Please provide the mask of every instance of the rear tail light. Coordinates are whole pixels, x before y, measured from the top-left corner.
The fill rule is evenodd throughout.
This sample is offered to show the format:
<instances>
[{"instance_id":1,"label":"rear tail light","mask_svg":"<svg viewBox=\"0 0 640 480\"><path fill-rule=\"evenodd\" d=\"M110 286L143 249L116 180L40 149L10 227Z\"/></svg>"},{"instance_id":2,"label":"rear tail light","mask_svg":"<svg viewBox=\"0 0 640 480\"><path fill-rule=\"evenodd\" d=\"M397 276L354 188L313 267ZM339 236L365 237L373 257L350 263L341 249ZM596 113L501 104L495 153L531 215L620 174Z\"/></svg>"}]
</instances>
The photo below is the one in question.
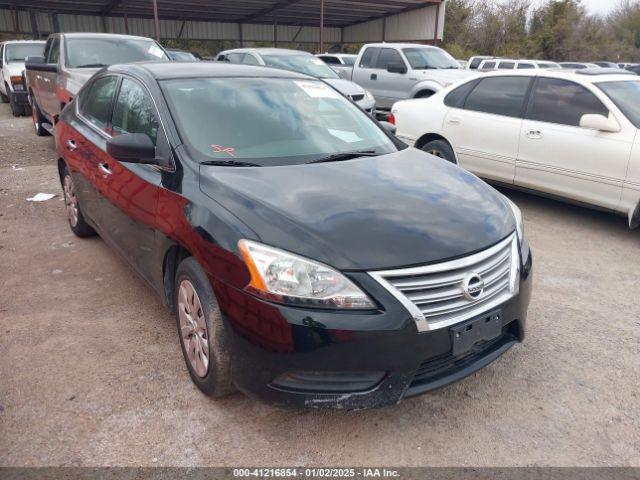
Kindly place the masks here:
<instances>
[{"instance_id":1,"label":"rear tail light","mask_svg":"<svg viewBox=\"0 0 640 480\"><path fill-rule=\"evenodd\" d=\"M394 125L396 125L396 121L395 117L393 113L390 113L388 118L388 122Z\"/></svg>"}]
</instances>

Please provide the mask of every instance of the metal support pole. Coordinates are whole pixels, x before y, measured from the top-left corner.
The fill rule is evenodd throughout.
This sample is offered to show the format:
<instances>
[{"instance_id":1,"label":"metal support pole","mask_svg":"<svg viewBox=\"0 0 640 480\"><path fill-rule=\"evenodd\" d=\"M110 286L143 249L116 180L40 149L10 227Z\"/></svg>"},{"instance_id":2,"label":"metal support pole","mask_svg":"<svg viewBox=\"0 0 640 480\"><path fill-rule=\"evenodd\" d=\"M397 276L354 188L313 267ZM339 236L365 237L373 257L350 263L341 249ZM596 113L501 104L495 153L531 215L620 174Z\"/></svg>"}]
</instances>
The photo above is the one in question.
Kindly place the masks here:
<instances>
[{"instance_id":1,"label":"metal support pole","mask_svg":"<svg viewBox=\"0 0 640 480\"><path fill-rule=\"evenodd\" d=\"M58 14L56 13L51 13L51 23L53 28L53 32L56 33L60 32L60 27L59 23Z\"/></svg>"},{"instance_id":2,"label":"metal support pole","mask_svg":"<svg viewBox=\"0 0 640 480\"><path fill-rule=\"evenodd\" d=\"M128 34L129 34L129 28L127 11L126 6L126 2L127 1L123 0L122 5L123 11L124 23L125 33Z\"/></svg>"},{"instance_id":3,"label":"metal support pole","mask_svg":"<svg viewBox=\"0 0 640 480\"><path fill-rule=\"evenodd\" d=\"M183 19L181 24L179 32L177 38L180 39L182 38L182 36L186 22L187 21Z\"/></svg>"},{"instance_id":4,"label":"metal support pole","mask_svg":"<svg viewBox=\"0 0 640 480\"><path fill-rule=\"evenodd\" d=\"M31 22L32 34L33 39L38 39L40 35L39 34L37 19L34 12L33 11L29 11L30 21Z\"/></svg>"},{"instance_id":5,"label":"metal support pole","mask_svg":"<svg viewBox=\"0 0 640 480\"><path fill-rule=\"evenodd\" d=\"M278 48L278 24L277 20L274 20L273 27L273 37L274 47Z\"/></svg>"},{"instance_id":6,"label":"metal support pole","mask_svg":"<svg viewBox=\"0 0 640 480\"><path fill-rule=\"evenodd\" d=\"M244 47L243 30L243 24L241 23L238 24L238 28L239 44L242 49Z\"/></svg>"},{"instance_id":7,"label":"metal support pole","mask_svg":"<svg viewBox=\"0 0 640 480\"><path fill-rule=\"evenodd\" d=\"M385 42L386 40L386 32L387 16L383 17L382 30L382 41Z\"/></svg>"},{"instance_id":8,"label":"metal support pole","mask_svg":"<svg viewBox=\"0 0 640 480\"><path fill-rule=\"evenodd\" d=\"M324 0L320 0L320 19L319 42L319 53L324 53Z\"/></svg>"},{"instance_id":9,"label":"metal support pole","mask_svg":"<svg viewBox=\"0 0 640 480\"><path fill-rule=\"evenodd\" d=\"M434 37L434 45L437 45L438 41L439 20L440 10L440 4L439 2L436 6L435 26Z\"/></svg>"},{"instance_id":10,"label":"metal support pole","mask_svg":"<svg viewBox=\"0 0 640 480\"><path fill-rule=\"evenodd\" d=\"M160 42L160 27L158 15L157 0L152 0L153 6L154 21L155 31L155 39Z\"/></svg>"},{"instance_id":11,"label":"metal support pole","mask_svg":"<svg viewBox=\"0 0 640 480\"><path fill-rule=\"evenodd\" d=\"M12 5L12 13L13 29L15 33L20 33L20 27L19 23L18 12L14 5L13 7Z\"/></svg>"}]
</instances>

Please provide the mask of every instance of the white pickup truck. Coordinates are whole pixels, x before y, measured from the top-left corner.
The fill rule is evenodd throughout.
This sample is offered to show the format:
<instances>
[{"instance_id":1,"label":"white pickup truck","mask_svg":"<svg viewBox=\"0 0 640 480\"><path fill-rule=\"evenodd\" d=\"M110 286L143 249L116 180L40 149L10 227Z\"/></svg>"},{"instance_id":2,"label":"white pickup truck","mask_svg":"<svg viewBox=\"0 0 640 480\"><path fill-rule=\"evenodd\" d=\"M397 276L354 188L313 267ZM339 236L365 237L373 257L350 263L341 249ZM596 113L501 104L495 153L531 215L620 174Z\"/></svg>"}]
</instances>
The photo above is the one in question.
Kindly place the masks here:
<instances>
[{"instance_id":1,"label":"white pickup truck","mask_svg":"<svg viewBox=\"0 0 640 480\"><path fill-rule=\"evenodd\" d=\"M389 111L395 102L408 99L428 97L448 86L475 74L475 72L463 69L457 61L444 50L437 47L418 44L379 43L363 45L355 62L350 79L372 93L376 100L376 109Z\"/></svg>"},{"instance_id":2,"label":"white pickup truck","mask_svg":"<svg viewBox=\"0 0 640 480\"><path fill-rule=\"evenodd\" d=\"M0 71L1 75L0 88L0 97L3 103L10 103L11 111L14 116L28 115L30 113L25 82L23 75L25 67L25 58L31 56L41 56L44 46L45 41L26 41L20 40L0 43Z\"/></svg>"}]
</instances>

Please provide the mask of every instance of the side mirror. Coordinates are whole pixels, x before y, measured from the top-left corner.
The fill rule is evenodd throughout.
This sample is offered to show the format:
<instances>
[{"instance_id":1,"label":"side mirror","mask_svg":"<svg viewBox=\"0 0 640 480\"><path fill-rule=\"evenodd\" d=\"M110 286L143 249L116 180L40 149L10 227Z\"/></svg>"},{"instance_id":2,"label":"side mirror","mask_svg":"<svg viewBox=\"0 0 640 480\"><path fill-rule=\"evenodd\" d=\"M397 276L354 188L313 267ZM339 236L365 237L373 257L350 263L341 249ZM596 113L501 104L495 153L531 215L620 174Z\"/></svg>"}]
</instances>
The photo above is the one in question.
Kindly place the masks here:
<instances>
[{"instance_id":1,"label":"side mirror","mask_svg":"<svg viewBox=\"0 0 640 480\"><path fill-rule=\"evenodd\" d=\"M407 67L402 63L391 63L387 65L387 71L390 73L394 73L403 74L407 73Z\"/></svg>"},{"instance_id":2,"label":"side mirror","mask_svg":"<svg viewBox=\"0 0 640 480\"><path fill-rule=\"evenodd\" d=\"M129 134L123 134L113 137L107 141L107 153L113 158L121 162L127 163L150 164L155 164L159 163L156 159L156 149L151 139L148 135L139 133L133 133Z\"/></svg>"},{"instance_id":3,"label":"side mirror","mask_svg":"<svg viewBox=\"0 0 640 480\"><path fill-rule=\"evenodd\" d=\"M47 64L45 57L39 56L30 56L25 59L25 68L28 70L51 71L57 71L57 64Z\"/></svg>"},{"instance_id":4,"label":"side mirror","mask_svg":"<svg viewBox=\"0 0 640 480\"><path fill-rule=\"evenodd\" d=\"M397 127L391 123L386 121L379 121L380 125L389 133L390 133L394 136L397 130Z\"/></svg>"},{"instance_id":5,"label":"side mirror","mask_svg":"<svg viewBox=\"0 0 640 480\"><path fill-rule=\"evenodd\" d=\"M596 130L604 132L616 133L621 131L620 126L613 116L609 115L608 117L600 114L586 114L581 117L580 124L581 128Z\"/></svg>"}]
</instances>

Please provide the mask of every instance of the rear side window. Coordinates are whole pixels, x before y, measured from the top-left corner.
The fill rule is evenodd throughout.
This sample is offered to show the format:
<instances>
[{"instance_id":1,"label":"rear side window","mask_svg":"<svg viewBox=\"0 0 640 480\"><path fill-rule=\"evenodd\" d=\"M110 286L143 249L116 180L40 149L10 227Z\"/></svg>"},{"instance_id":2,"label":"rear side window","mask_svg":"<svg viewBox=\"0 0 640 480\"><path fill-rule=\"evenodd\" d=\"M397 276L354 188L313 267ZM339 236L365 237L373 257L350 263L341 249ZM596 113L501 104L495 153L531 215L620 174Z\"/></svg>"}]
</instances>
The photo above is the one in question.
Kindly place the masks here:
<instances>
[{"instance_id":1,"label":"rear side window","mask_svg":"<svg viewBox=\"0 0 640 480\"><path fill-rule=\"evenodd\" d=\"M500 62L500 64L498 66L499 69L514 69L515 67L515 62Z\"/></svg>"},{"instance_id":2,"label":"rear side window","mask_svg":"<svg viewBox=\"0 0 640 480\"><path fill-rule=\"evenodd\" d=\"M260 65L260 64L256 58L251 54L246 54L243 59L243 64L252 65Z\"/></svg>"},{"instance_id":3,"label":"rear side window","mask_svg":"<svg viewBox=\"0 0 640 480\"><path fill-rule=\"evenodd\" d=\"M535 69L535 65L528 63L519 63L517 67L517 69Z\"/></svg>"},{"instance_id":4,"label":"rear side window","mask_svg":"<svg viewBox=\"0 0 640 480\"><path fill-rule=\"evenodd\" d=\"M243 53L231 53L226 55L226 61L227 61L231 63L238 64L242 63L245 56L245 54Z\"/></svg>"},{"instance_id":5,"label":"rear side window","mask_svg":"<svg viewBox=\"0 0 640 480\"><path fill-rule=\"evenodd\" d=\"M365 68L374 68L374 61L377 54L380 49L376 47L368 47L364 52L361 58L360 63L360 67Z\"/></svg>"},{"instance_id":6,"label":"rear side window","mask_svg":"<svg viewBox=\"0 0 640 480\"><path fill-rule=\"evenodd\" d=\"M478 69L483 60L482 58L476 58L474 59L473 59L469 66L470 69Z\"/></svg>"},{"instance_id":7,"label":"rear side window","mask_svg":"<svg viewBox=\"0 0 640 480\"><path fill-rule=\"evenodd\" d=\"M496 62L487 62L482 65L482 69L494 69L496 65Z\"/></svg>"},{"instance_id":8,"label":"rear side window","mask_svg":"<svg viewBox=\"0 0 640 480\"><path fill-rule=\"evenodd\" d=\"M399 64L404 65L404 62L401 56L395 49L387 48L382 48L380 54L376 63L376 68L386 70L389 65L394 64Z\"/></svg>"},{"instance_id":9,"label":"rear side window","mask_svg":"<svg viewBox=\"0 0 640 480\"><path fill-rule=\"evenodd\" d=\"M586 114L598 114L608 116L609 111L595 95L581 85L566 80L547 78L539 78L534 91L528 112L527 118L538 121L573 126L579 126L581 117Z\"/></svg>"},{"instance_id":10,"label":"rear side window","mask_svg":"<svg viewBox=\"0 0 640 480\"><path fill-rule=\"evenodd\" d=\"M112 125L114 135L126 133L140 133L148 135L155 144L159 125L154 106L152 101L142 86L135 81L124 77L114 108Z\"/></svg>"},{"instance_id":11,"label":"rear side window","mask_svg":"<svg viewBox=\"0 0 640 480\"><path fill-rule=\"evenodd\" d=\"M446 106L455 108L459 108L463 105L466 98L469 92L473 89L477 82L474 80L458 87L445 96L444 102Z\"/></svg>"},{"instance_id":12,"label":"rear side window","mask_svg":"<svg viewBox=\"0 0 640 480\"><path fill-rule=\"evenodd\" d=\"M105 130L109 122L111 107L117 83L117 76L106 76L98 79L93 83L81 106L80 112L85 119L101 130Z\"/></svg>"},{"instance_id":13,"label":"rear side window","mask_svg":"<svg viewBox=\"0 0 640 480\"><path fill-rule=\"evenodd\" d=\"M321 58L325 63L334 65L337 64L341 64L340 60L338 58L330 56L322 56L318 58Z\"/></svg>"},{"instance_id":14,"label":"rear side window","mask_svg":"<svg viewBox=\"0 0 640 480\"><path fill-rule=\"evenodd\" d=\"M466 100L464 108L470 110L499 115L513 117L520 117L523 112L524 103L529 85L531 81L529 77L493 77L481 80L469 95Z\"/></svg>"}]
</instances>

